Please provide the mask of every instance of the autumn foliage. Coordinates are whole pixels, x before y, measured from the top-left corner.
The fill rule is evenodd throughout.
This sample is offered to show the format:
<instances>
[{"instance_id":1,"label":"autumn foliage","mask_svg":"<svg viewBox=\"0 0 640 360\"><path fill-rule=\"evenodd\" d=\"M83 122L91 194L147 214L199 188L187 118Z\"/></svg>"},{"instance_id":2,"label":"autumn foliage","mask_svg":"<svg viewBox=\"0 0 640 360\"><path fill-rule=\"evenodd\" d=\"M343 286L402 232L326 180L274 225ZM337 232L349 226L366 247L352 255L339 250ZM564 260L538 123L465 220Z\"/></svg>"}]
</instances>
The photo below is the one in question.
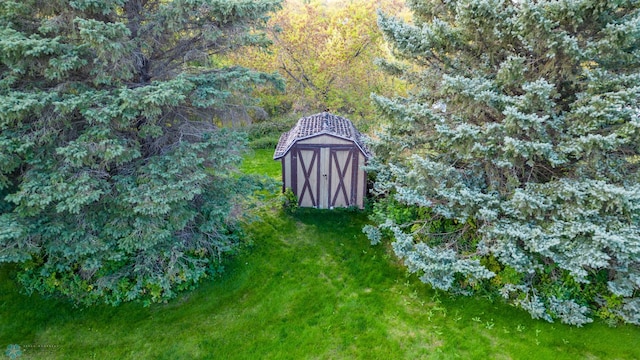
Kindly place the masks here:
<instances>
[{"instance_id":1,"label":"autumn foliage","mask_svg":"<svg viewBox=\"0 0 640 360\"><path fill-rule=\"evenodd\" d=\"M307 112L328 109L342 113L364 116L371 113L370 93L387 94L403 90L403 83L381 71L375 64L376 59L388 57L389 52L378 28L376 11L380 10L400 14L404 12L404 2L400 0L386 0L378 2L355 0L347 3L337 2L303 2L299 0L288 0L283 5L283 9L271 17L269 35L274 44L267 51L253 48L231 54L230 59L245 66L268 72L276 71L286 78L287 90L284 94L271 93L269 89L262 93L263 105L269 112L303 111Z\"/></svg>"}]
</instances>

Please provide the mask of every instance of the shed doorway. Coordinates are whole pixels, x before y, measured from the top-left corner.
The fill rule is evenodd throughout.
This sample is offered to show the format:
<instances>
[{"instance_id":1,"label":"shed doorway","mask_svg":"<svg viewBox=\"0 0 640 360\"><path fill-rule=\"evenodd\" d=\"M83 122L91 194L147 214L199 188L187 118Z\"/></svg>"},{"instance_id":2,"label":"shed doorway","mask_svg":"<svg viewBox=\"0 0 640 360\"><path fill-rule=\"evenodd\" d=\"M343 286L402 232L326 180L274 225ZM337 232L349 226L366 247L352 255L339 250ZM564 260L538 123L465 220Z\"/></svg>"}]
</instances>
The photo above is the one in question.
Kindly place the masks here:
<instances>
[{"instance_id":1,"label":"shed doorway","mask_svg":"<svg viewBox=\"0 0 640 360\"><path fill-rule=\"evenodd\" d=\"M298 146L292 157L292 171L294 178L292 182L296 190L299 206L308 207L327 208L356 206L358 177L358 171L353 171L359 168L357 152L353 147L345 146Z\"/></svg>"}]
</instances>

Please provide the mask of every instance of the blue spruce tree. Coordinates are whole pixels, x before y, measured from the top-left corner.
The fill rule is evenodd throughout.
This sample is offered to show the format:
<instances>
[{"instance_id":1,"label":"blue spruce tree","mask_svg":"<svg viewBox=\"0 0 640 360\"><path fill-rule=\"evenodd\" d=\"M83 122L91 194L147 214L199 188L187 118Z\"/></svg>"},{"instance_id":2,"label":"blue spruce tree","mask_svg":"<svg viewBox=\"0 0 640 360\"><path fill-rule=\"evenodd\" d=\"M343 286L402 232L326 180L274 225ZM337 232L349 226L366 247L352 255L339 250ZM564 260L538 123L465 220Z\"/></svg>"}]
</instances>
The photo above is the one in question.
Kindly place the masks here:
<instances>
[{"instance_id":1,"label":"blue spruce tree","mask_svg":"<svg viewBox=\"0 0 640 360\"><path fill-rule=\"evenodd\" d=\"M279 1L183 0L9 0L0 2L0 263L17 263L18 278L28 291L65 296L79 303L105 302L115 304L132 300L160 302L196 285L201 278L219 271L221 257L233 250L242 240L237 231L240 200L257 182L236 174L245 142L238 135L215 128L210 114L229 102L234 93L245 92L256 84L270 83L281 86L280 78L242 68L217 66L213 57L243 46L265 46L268 42L260 30L266 23L268 13L279 8Z\"/></svg>"},{"instance_id":2,"label":"blue spruce tree","mask_svg":"<svg viewBox=\"0 0 640 360\"><path fill-rule=\"evenodd\" d=\"M377 173L375 191L379 197L373 217L377 225L364 228L373 243L390 238L395 251L409 269L434 288L468 294L479 288L491 288L515 305L527 310L534 317L581 326L595 317L640 324L640 36L640 12L636 1L512 1L490 0L444 1L410 0L415 19L410 24L381 13L378 23L398 60L380 65L413 85L411 96L391 99L373 95L385 123L375 145L376 159L370 166Z\"/></svg>"}]
</instances>

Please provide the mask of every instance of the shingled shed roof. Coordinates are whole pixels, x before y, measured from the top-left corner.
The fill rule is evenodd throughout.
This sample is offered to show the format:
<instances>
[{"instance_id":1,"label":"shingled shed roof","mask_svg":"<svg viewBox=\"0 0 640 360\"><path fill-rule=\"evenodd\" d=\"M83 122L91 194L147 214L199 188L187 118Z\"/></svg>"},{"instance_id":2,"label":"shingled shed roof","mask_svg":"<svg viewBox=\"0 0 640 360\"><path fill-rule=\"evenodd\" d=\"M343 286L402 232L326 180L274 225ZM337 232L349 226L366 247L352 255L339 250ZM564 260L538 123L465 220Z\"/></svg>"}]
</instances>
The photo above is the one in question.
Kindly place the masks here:
<instances>
[{"instance_id":1,"label":"shingled shed roof","mask_svg":"<svg viewBox=\"0 0 640 360\"><path fill-rule=\"evenodd\" d=\"M370 153L363 141L363 136L355 127L350 120L327 112L320 113L299 119L296 125L289 131L282 134L280 138L274 154L274 159L276 160L284 156L297 141L324 134L333 136L354 142L366 157L370 157Z\"/></svg>"}]
</instances>

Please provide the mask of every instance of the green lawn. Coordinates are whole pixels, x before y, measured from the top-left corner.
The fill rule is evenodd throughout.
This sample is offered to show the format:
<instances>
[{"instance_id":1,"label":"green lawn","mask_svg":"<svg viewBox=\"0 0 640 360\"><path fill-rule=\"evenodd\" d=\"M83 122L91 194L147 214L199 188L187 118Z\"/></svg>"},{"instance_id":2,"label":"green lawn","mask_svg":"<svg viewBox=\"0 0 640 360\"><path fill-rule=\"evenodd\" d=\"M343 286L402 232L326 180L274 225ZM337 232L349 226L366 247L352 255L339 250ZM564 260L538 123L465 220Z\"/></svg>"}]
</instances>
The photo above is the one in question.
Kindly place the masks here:
<instances>
[{"instance_id":1,"label":"green lawn","mask_svg":"<svg viewBox=\"0 0 640 360\"><path fill-rule=\"evenodd\" d=\"M277 161L273 160L274 150L272 149L256 149L254 150L250 150L250 153L245 156L245 160L241 166L241 170L247 173L257 173L269 176L281 180L281 161Z\"/></svg>"},{"instance_id":2,"label":"green lawn","mask_svg":"<svg viewBox=\"0 0 640 360\"><path fill-rule=\"evenodd\" d=\"M368 218L362 213L303 210L292 216L273 210L263 210L263 220L246 226L252 245L230 262L221 278L204 283L198 290L184 295L167 304L144 307L139 304L126 304L116 308L105 306L78 308L58 300L20 294L10 267L0 267L0 350L4 351L9 344L19 344L23 351L21 359L303 359L310 358L339 359L640 359L640 328L631 326L610 328L600 322L579 328L533 320L522 311L486 298L454 298L430 290L413 276L408 276L383 246L371 247L361 231ZM278 176L279 163L271 160L272 151L257 150L243 166L244 170Z\"/></svg>"}]
</instances>

